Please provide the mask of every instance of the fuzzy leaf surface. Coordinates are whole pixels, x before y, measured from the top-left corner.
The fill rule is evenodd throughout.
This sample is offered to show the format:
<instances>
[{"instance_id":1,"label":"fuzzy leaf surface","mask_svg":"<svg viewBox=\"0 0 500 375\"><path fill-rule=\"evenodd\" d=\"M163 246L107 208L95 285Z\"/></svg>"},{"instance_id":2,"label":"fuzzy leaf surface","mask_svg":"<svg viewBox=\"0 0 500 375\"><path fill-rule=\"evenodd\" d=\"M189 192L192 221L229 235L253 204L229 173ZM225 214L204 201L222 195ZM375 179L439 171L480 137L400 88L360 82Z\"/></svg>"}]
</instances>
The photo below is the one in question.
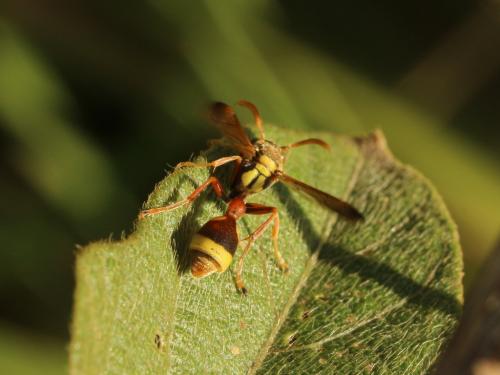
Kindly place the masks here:
<instances>
[{"instance_id":1,"label":"fuzzy leaf surface","mask_svg":"<svg viewBox=\"0 0 500 375\"><path fill-rule=\"evenodd\" d=\"M120 241L99 241L80 250L77 259L75 301L70 352L70 368L72 374L186 374L190 373L231 374L250 373L421 374L429 371L457 323L462 303L462 260L456 229L441 199L426 179L392 157L380 132L358 139L326 133L288 131L266 125L266 136L281 145L311 137L321 138L333 145L330 153L313 146L294 149L285 166L286 173L351 203L365 215L365 221L353 224L340 219L311 200L280 183L248 200L278 207L280 214L279 246L291 269L286 276L279 271L273 257L270 230L257 241L245 262L244 279L249 292L245 298L236 292L233 279L234 265L238 261L239 251L228 272L197 280L185 271L187 247L193 234L209 219L224 214L225 204L206 191L194 204L138 221L134 232ZM209 170L191 168L173 172L158 184L144 207L156 207L180 200L208 178ZM248 216L239 221L240 238L244 238L266 218L259 216ZM203 155L210 160L231 153L223 149L211 149ZM222 167L217 171L227 180L230 168Z\"/></svg>"}]
</instances>

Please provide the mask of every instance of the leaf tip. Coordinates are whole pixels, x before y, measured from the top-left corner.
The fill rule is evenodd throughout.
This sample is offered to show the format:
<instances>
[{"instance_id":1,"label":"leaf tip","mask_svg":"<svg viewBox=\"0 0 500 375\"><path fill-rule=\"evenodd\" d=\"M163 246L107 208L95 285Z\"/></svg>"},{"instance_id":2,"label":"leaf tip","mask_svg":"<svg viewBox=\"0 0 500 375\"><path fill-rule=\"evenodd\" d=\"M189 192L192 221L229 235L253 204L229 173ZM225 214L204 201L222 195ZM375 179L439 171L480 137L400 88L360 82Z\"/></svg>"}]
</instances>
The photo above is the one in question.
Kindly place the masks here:
<instances>
[{"instance_id":1,"label":"leaf tip","mask_svg":"<svg viewBox=\"0 0 500 375\"><path fill-rule=\"evenodd\" d=\"M392 158L392 153L388 147L386 137L381 129L376 129L370 133L366 136L358 137L354 137L354 140L358 146L362 149L364 153L368 154L377 153L382 153Z\"/></svg>"}]
</instances>

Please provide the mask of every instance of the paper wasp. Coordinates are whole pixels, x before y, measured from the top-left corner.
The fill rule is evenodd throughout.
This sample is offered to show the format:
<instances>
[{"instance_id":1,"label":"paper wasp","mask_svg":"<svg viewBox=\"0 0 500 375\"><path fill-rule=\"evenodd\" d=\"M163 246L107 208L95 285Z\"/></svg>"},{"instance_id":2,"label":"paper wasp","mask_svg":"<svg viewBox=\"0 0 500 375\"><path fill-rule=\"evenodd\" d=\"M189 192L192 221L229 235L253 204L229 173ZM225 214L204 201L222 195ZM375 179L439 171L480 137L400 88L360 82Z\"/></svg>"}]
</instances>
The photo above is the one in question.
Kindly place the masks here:
<instances>
[{"instance_id":1,"label":"paper wasp","mask_svg":"<svg viewBox=\"0 0 500 375\"><path fill-rule=\"evenodd\" d=\"M191 272L194 277L199 278L207 276L215 272L224 272L229 266L240 241L238 235L236 222L245 215L270 215L259 227L245 239L247 243L237 265L235 278L237 289L245 295L246 291L242 278L243 262L254 242L273 223L272 236L275 258L280 269L287 272L288 266L278 248L279 217L277 208L259 204L245 202L246 197L264 190L279 181L310 196L320 204L350 220L359 220L364 217L351 205L337 198L284 174L283 167L288 150L304 145L313 144L329 150L330 146L320 139L310 138L284 146L278 146L265 138L262 121L256 106L247 101L241 100L237 104L247 108L252 112L259 134L258 139L251 141L245 132L232 107L219 101L211 105L209 113L210 120L224 135L223 142L240 154L227 156L207 163L181 162L175 168L188 167L218 167L233 162L236 166L233 173L229 194L225 197L222 185L218 178L212 175L186 198L171 205L145 210L140 213L140 218L172 210L186 204L193 203L205 189L211 186L218 197L228 201L227 212L222 216L209 220L192 238L189 248L191 255Z\"/></svg>"}]
</instances>

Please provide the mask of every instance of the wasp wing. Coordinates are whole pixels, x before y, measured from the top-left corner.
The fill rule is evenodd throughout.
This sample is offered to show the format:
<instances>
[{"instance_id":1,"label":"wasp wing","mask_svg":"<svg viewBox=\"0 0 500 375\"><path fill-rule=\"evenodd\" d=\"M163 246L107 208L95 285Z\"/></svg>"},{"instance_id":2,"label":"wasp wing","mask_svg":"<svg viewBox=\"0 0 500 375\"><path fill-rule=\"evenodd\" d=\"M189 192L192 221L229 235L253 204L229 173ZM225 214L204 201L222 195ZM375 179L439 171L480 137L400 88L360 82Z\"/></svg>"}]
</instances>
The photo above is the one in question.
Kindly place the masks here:
<instances>
[{"instance_id":1,"label":"wasp wing","mask_svg":"<svg viewBox=\"0 0 500 375\"><path fill-rule=\"evenodd\" d=\"M209 117L211 121L221 132L235 149L240 152L243 157L250 159L255 155L255 148L243 128L237 117L235 112L231 106L221 102L215 102L210 106Z\"/></svg>"},{"instance_id":2,"label":"wasp wing","mask_svg":"<svg viewBox=\"0 0 500 375\"><path fill-rule=\"evenodd\" d=\"M333 211L338 213L347 219L355 221L359 220L363 220L363 215L359 211L349 204L333 196L293 178L285 174L281 174L278 179L291 187L292 187L308 195L321 204Z\"/></svg>"}]
</instances>

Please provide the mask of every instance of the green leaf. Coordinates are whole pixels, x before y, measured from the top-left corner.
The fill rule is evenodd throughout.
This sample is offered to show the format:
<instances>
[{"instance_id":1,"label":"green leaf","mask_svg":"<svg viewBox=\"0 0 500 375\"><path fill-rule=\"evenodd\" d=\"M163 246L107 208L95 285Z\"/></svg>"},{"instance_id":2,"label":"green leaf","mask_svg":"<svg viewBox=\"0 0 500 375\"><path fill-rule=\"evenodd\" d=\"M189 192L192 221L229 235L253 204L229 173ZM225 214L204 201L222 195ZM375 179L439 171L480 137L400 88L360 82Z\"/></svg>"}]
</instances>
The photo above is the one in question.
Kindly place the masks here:
<instances>
[{"instance_id":1,"label":"green leaf","mask_svg":"<svg viewBox=\"0 0 500 375\"><path fill-rule=\"evenodd\" d=\"M281 145L308 137L321 137L332 145L331 154L313 146L293 150L285 167L287 173L350 202L365 214L366 222L353 224L339 219L311 200L280 183L248 200L276 206L280 211L280 248L291 269L286 276L279 271L273 258L270 232L259 239L245 262L244 278L249 294L245 298L235 291L232 266L227 272L199 280L182 271L189 239L204 222L224 212L224 204L216 200L213 193L204 193L193 205L139 221L131 235L119 242L103 241L92 244L79 251L77 262L77 281L70 353L70 367L73 374L122 373L158 374L163 373L312 373L343 374L366 373L422 373L428 371L456 325L462 304L461 253L456 229L439 196L426 180L413 170L395 161L386 148L383 136L378 132L360 140L325 133L287 131L265 125L267 136ZM182 199L209 176L205 169L184 169L173 173L159 183L149 198L146 207L159 206ZM239 224L242 239L265 218L254 216L243 218ZM211 160L228 150L211 150L205 155Z\"/></svg>"}]
</instances>

